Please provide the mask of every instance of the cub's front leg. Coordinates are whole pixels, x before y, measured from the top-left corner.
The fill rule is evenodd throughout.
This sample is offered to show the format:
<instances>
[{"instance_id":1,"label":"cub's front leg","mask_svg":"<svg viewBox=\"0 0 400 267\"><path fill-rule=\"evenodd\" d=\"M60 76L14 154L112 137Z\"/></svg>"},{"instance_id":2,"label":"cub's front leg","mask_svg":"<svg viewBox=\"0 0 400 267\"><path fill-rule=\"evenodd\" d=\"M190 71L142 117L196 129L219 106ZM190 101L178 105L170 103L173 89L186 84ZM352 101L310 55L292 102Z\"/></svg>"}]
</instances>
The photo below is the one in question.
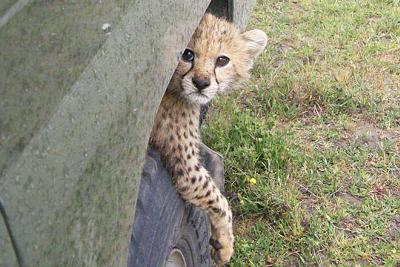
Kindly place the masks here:
<instances>
[{"instance_id":1,"label":"cub's front leg","mask_svg":"<svg viewBox=\"0 0 400 267\"><path fill-rule=\"evenodd\" d=\"M198 154L198 149L188 149L185 152L186 155L185 160L179 159L175 159L173 164L169 165L177 190L184 199L207 212L211 221L212 237L210 244L214 247L213 256L214 260L220 265L227 263L233 254L233 243L234 241L232 223L232 214L227 199L224 197L207 171L200 162Z\"/></svg>"}]
</instances>

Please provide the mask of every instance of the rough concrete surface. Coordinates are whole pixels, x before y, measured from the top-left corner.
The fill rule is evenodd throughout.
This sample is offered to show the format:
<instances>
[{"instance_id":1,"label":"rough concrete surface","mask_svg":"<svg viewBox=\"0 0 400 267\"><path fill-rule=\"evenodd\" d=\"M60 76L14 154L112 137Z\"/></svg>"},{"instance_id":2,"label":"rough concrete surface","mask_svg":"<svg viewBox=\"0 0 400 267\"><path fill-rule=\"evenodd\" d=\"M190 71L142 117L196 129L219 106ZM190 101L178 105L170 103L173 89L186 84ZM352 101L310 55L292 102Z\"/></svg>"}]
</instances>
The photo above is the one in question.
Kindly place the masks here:
<instances>
[{"instance_id":1,"label":"rough concrete surface","mask_svg":"<svg viewBox=\"0 0 400 267\"><path fill-rule=\"evenodd\" d=\"M111 1L72 2L58 1L44 2L34 1L22 10L0 29L0 108L0 155L1 163L0 196L4 201L24 262L30 266L121 266L126 264L126 258L137 188L148 138L154 115L179 57L207 6L209 1ZM9 253L6 233L0 227L0 266L12 266L16 261ZM101 26L109 22L112 28L110 34L104 33Z\"/></svg>"}]
</instances>

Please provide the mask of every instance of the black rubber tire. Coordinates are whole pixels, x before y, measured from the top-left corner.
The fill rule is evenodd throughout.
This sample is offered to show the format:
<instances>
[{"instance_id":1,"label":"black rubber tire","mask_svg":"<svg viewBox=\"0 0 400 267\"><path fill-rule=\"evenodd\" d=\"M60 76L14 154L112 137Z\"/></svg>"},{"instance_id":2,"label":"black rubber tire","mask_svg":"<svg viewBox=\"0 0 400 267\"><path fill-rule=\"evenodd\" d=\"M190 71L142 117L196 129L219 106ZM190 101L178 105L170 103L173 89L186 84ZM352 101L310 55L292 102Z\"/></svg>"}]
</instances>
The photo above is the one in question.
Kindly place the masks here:
<instances>
[{"instance_id":1,"label":"black rubber tire","mask_svg":"<svg viewBox=\"0 0 400 267\"><path fill-rule=\"evenodd\" d=\"M180 249L186 261L187 267L211 267L210 248L209 242L210 236L210 228L208 218L204 212L183 201L176 191L169 175L163 166L158 154L153 150L149 150L143 172L138 196L131 240L129 250L128 262L127 267L164 267L171 252L174 248ZM211 168L210 172L223 179L223 162L221 157L212 152L207 148L202 148L206 167ZM219 185L224 182L217 181Z\"/></svg>"}]
</instances>

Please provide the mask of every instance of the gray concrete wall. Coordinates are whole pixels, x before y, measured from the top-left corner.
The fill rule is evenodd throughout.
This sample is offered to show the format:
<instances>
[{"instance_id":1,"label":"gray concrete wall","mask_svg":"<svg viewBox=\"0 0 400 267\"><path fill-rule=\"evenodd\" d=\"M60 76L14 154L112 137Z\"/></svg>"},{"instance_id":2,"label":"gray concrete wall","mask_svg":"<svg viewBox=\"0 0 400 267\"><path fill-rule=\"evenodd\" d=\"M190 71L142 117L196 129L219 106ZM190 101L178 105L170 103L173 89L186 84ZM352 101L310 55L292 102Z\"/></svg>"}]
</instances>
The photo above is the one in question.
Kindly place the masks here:
<instances>
[{"instance_id":1,"label":"gray concrete wall","mask_svg":"<svg viewBox=\"0 0 400 267\"><path fill-rule=\"evenodd\" d=\"M122 266L126 264L127 250L138 183L153 117L180 55L207 6L209 1L145 1L78 1L74 2L56 1L34 1L26 6L0 29L0 129L1 136L0 157L1 163L0 196L3 200L24 261L27 266ZM10 252L8 238L3 227L0 227L0 266L14 266L15 260ZM111 34L107 34L101 30L103 23L111 23Z\"/></svg>"},{"instance_id":2,"label":"gray concrete wall","mask_svg":"<svg viewBox=\"0 0 400 267\"><path fill-rule=\"evenodd\" d=\"M256 0L249 0L243 1L237 0L233 0L232 17L233 22L240 26L243 30L246 28L251 11L256 2Z\"/></svg>"}]
</instances>

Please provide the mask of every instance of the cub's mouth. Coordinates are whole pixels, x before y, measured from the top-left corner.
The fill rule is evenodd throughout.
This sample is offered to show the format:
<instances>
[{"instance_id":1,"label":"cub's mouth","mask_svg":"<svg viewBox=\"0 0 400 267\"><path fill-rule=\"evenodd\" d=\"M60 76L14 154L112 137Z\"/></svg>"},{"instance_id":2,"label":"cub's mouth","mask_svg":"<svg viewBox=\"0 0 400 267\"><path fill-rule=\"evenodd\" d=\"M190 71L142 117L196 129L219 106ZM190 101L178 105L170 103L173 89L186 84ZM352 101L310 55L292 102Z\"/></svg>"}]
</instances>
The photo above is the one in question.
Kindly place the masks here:
<instances>
[{"instance_id":1,"label":"cub's mouth","mask_svg":"<svg viewBox=\"0 0 400 267\"><path fill-rule=\"evenodd\" d=\"M186 98L195 103L202 104L200 105L208 103L211 99L211 97L205 94L203 93L205 92L192 92L188 94L187 93Z\"/></svg>"},{"instance_id":2,"label":"cub's mouth","mask_svg":"<svg viewBox=\"0 0 400 267\"><path fill-rule=\"evenodd\" d=\"M189 93L188 96L193 96L191 95L196 96L202 97L209 98L207 95L201 92L191 92L193 93Z\"/></svg>"}]
</instances>

